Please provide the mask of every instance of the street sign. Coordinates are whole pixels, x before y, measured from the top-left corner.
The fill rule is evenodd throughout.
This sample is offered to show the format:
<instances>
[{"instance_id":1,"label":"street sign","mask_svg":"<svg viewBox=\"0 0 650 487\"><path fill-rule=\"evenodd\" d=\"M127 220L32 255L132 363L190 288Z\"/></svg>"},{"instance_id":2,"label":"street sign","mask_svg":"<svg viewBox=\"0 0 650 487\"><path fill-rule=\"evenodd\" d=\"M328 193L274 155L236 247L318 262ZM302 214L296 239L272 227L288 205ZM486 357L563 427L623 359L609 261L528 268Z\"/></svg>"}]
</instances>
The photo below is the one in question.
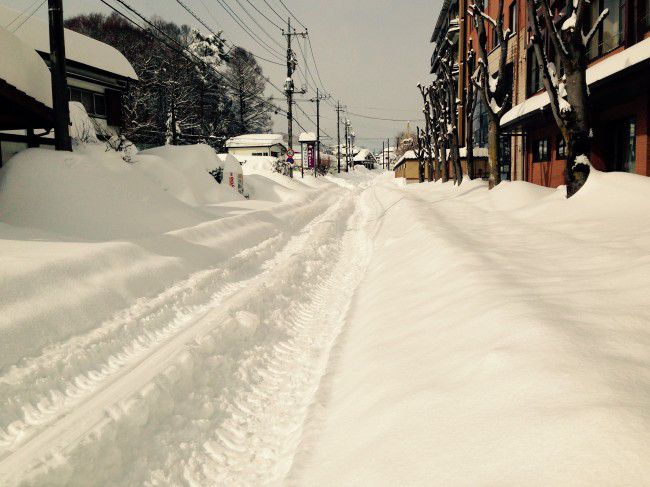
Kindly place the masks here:
<instances>
[{"instance_id":1,"label":"street sign","mask_svg":"<svg viewBox=\"0 0 650 487\"><path fill-rule=\"evenodd\" d=\"M295 155L295 151L292 149L288 149L287 154L288 158L293 159L294 155Z\"/></svg>"},{"instance_id":2,"label":"street sign","mask_svg":"<svg viewBox=\"0 0 650 487\"><path fill-rule=\"evenodd\" d=\"M292 156L288 156L287 159L287 163L289 164L293 164L294 162L294 160Z\"/></svg>"}]
</instances>

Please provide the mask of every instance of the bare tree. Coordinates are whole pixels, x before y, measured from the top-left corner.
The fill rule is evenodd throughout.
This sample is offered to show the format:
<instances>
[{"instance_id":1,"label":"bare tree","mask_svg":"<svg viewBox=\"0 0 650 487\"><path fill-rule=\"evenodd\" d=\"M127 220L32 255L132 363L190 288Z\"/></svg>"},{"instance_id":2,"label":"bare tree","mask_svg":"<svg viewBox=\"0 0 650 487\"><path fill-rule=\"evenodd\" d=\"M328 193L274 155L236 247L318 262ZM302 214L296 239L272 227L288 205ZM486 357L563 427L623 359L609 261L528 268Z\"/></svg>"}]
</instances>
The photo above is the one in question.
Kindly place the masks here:
<instances>
[{"instance_id":1,"label":"bare tree","mask_svg":"<svg viewBox=\"0 0 650 487\"><path fill-rule=\"evenodd\" d=\"M426 151L427 177L428 181L433 181L434 176L433 173L433 160L432 141L433 143L432 129L431 108L428 96L429 90L432 90L431 86L424 88L421 84L417 84L418 87L421 93L423 100L423 113L425 120L425 134L424 139Z\"/></svg>"},{"instance_id":2,"label":"bare tree","mask_svg":"<svg viewBox=\"0 0 650 487\"><path fill-rule=\"evenodd\" d=\"M475 174L474 159L474 140L473 123L475 111L477 103L477 93L474 88L474 84L470 78L465 88L465 117L466 135L465 139L468 177L473 180ZM467 59L468 72L472 73L475 68L475 61L476 57L473 48L472 40L470 38Z\"/></svg>"},{"instance_id":3,"label":"bare tree","mask_svg":"<svg viewBox=\"0 0 650 487\"><path fill-rule=\"evenodd\" d=\"M471 80L476 84L487 110L489 119L488 132L489 156L489 189L494 188L500 181L500 174L499 163L501 151L501 129L500 122L502 117L505 113L511 100L511 89L506 74L507 54L510 37L510 29L504 30L504 0L499 0L496 20L489 16L485 10L483 0L477 0L479 2L469 6L468 12L472 16L474 27L478 37L478 66ZM488 38L486 26L487 21L496 32L495 37L499 51L499 59L498 68L493 75L489 73L488 54Z\"/></svg>"},{"instance_id":4,"label":"bare tree","mask_svg":"<svg viewBox=\"0 0 650 487\"><path fill-rule=\"evenodd\" d=\"M420 129L419 125L416 129L417 144L415 150L416 155L418 159L419 173L419 182L423 183L425 179L425 157L427 151L426 146L426 133Z\"/></svg>"},{"instance_id":5,"label":"bare tree","mask_svg":"<svg viewBox=\"0 0 650 487\"><path fill-rule=\"evenodd\" d=\"M447 100L442 81L437 78L432 84L429 94L432 112L433 127L435 136L435 144L436 158L437 162L436 179L441 179L443 183L448 181L447 144L447 134L446 117L445 113Z\"/></svg>"},{"instance_id":6,"label":"bare tree","mask_svg":"<svg viewBox=\"0 0 650 487\"><path fill-rule=\"evenodd\" d=\"M532 32L531 39L538 62L541 68L543 83L550 100L552 113L566 143L567 151L567 164L565 174L567 197L573 196L585 183L590 173L591 166L589 158L591 150L592 124L586 73L588 62L588 51L590 42L609 13L607 9L601 12L592 26L589 15L593 3L589 0L574 0L568 3L565 11L554 15L547 0L527 0L529 21ZM559 65L549 60L544 44L542 22L553 45Z\"/></svg>"},{"instance_id":7,"label":"bare tree","mask_svg":"<svg viewBox=\"0 0 650 487\"><path fill-rule=\"evenodd\" d=\"M444 101L444 105L445 132L449 149L449 155L454 168L455 184L461 185L463 178L463 174L460 160L458 128L457 124L458 116L458 106L460 101L457 96L457 87L454 72L454 68L455 62L453 56L452 44L447 38L448 48L445 55L441 60L440 68L438 72L441 82L442 97Z\"/></svg>"},{"instance_id":8,"label":"bare tree","mask_svg":"<svg viewBox=\"0 0 650 487\"><path fill-rule=\"evenodd\" d=\"M267 84L261 68L251 53L240 47L236 47L231 51L225 76L230 86L229 92L232 100L236 117L235 122L238 132L243 133L262 133L271 130L271 102L265 98L264 91Z\"/></svg>"}]
</instances>

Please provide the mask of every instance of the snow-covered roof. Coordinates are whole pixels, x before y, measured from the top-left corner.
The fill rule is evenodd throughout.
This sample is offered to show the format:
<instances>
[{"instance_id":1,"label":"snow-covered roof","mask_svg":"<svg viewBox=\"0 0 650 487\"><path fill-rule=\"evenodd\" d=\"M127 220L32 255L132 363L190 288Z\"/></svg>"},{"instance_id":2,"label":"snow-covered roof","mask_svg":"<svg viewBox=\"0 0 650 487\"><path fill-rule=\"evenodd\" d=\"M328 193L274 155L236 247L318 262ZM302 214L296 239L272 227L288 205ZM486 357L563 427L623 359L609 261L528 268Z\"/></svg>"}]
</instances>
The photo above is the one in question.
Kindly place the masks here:
<instances>
[{"instance_id":1,"label":"snow-covered roof","mask_svg":"<svg viewBox=\"0 0 650 487\"><path fill-rule=\"evenodd\" d=\"M587 69L587 81L588 85L592 85L601 81L613 75L650 59L650 37L636 44L595 64ZM517 105L510 110L502 117L501 124L506 125L515 121L537 110L542 110L550 105L550 99L547 93L543 92L532 97Z\"/></svg>"},{"instance_id":2,"label":"snow-covered roof","mask_svg":"<svg viewBox=\"0 0 650 487\"><path fill-rule=\"evenodd\" d=\"M6 29L0 27L0 78L15 88L51 108L52 106L51 77L49 69L43 60L32 48Z\"/></svg>"},{"instance_id":3,"label":"snow-covered roof","mask_svg":"<svg viewBox=\"0 0 650 487\"><path fill-rule=\"evenodd\" d=\"M364 162L368 160L369 156L372 156L374 159L374 156L369 149L363 149L359 151L359 152L353 159L354 162Z\"/></svg>"},{"instance_id":4,"label":"snow-covered roof","mask_svg":"<svg viewBox=\"0 0 650 487\"><path fill-rule=\"evenodd\" d=\"M317 135L313 132L302 132L299 137L299 142L302 143L309 142L313 142L317 140Z\"/></svg>"},{"instance_id":5,"label":"snow-covered roof","mask_svg":"<svg viewBox=\"0 0 650 487\"><path fill-rule=\"evenodd\" d=\"M226 142L226 147L229 148L261 147L270 147L274 145L281 145L286 147L282 134L247 134L228 139Z\"/></svg>"},{"instance_id":6,"label":"snow-covered roof","mask_svg":"<svg viewBox=\"0 0 650 487\"><path fill-rule=\"evenodd\" d=\"M397 164L401 164L403 161L410 160L416 160L419 158L418 157L414 150L409 150L403 155L399 159L397 163Z\"/></svg>"},{"instance_id":7,"label":"snow-covered roof","mask_svg":"<svg viewBox=\"0 0 650 487\"><path fill-rule=\"evenodd\" d=\"M126 78L137 80L138 78L131 64L118 50L109 45L65 28L66 59L97 69L102 70ZM16 30L15 35L35 50L44 53L50 53L49 30L47 21L33 15L25 21L24 17L18 24L25 22ZM5 27L20 15L19 11L0 5L0 27Z\"/></svg>"}]
</instances>

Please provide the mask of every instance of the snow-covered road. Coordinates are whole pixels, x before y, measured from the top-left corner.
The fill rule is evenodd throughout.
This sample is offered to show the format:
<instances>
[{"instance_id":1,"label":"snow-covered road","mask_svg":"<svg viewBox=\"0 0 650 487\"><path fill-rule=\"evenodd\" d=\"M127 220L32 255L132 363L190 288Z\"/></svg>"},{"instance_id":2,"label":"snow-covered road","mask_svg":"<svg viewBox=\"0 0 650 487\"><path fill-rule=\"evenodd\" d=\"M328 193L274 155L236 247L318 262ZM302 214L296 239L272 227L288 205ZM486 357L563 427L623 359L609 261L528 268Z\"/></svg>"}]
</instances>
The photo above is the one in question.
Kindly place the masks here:
<instances>
[{"instance_id":1,"label":"snow-covered road","mask_svg":"<svg viewBox=\"0 0 650 487\"><path fill-rule=\"evenodd\" d=\"M482 182L466 182L461 189L439 184L402 186L386 175L361 174L314 184L299 202L227 218L234 235L223 241L237 251L232 256L134 304L124 312L64 339L57 339L0 373L0 485L267 485L593 485L597 484L642 485L650 476L650 283L650 221L641 211L622 213L606 201L615 200L640 209L648 190L645 180L596 175L577 197L567 202L560 193L522 183L505 183L489 194ZM203 245L219 233L205 226L180 232Z\"/></svg>"}]
</instances>

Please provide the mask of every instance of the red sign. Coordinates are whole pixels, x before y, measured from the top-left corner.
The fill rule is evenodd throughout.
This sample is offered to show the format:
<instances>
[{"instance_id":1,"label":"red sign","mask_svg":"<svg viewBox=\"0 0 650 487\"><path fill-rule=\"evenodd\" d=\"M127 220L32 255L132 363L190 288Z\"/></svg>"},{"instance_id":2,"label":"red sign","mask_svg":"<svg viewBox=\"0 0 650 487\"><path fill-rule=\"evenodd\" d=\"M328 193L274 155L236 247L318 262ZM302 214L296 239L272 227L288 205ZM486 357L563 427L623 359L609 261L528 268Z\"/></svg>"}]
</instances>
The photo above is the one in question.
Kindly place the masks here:
<instances>
[{"instance_id":1,"label":"red sign","mask_svg":"<svg viewBox=\"0 0 650 487\"><path fill-rule=\"evenodd\" d=\"M295 154L294 150L292 149L288 149L287 154L287 156L292 159Z\"/></svg>"}]
</instances>

